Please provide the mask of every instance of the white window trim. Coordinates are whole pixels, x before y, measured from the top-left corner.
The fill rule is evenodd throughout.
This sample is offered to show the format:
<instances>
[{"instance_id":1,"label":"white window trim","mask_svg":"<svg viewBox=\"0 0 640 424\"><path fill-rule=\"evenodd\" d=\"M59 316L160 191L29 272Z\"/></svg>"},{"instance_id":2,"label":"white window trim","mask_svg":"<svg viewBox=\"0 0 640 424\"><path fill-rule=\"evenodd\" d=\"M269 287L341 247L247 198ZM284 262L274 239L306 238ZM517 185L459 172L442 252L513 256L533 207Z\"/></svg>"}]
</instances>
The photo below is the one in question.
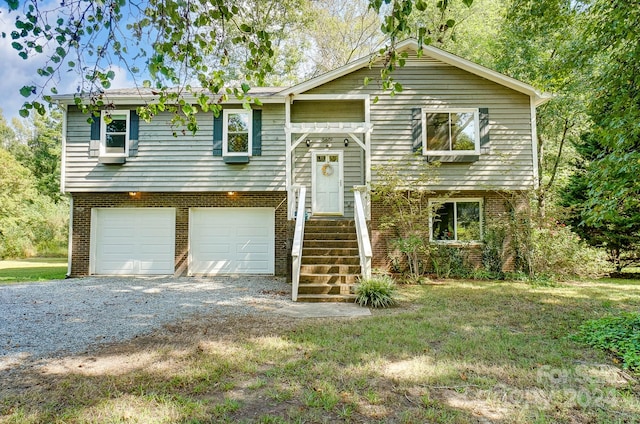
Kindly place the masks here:
<instances>
[{"instance_id":1,"label":"white window trim","mask_svg":"<svg viewBox=\"0 0 640 424\"><path fill-rule=\"evenodd\" d=\"M129 155L131 123L130 120L130 110L101 110L100 141L99 157L126 157ZM123 153L106 153L106 143L107 125L104 118L112 115L126 115L125 145Z\"/></svg>"},{"instance_id":2,"label":"white window trim","mask_svg":"<svg viewBox=\"0 0 640 424\"><path fill-rule=\"evenodd\" d=\"M484 237L484 206L483 208L484 198L443 198L441 199L435 199L429 200L429 234L430 242L441 244L451 244L458 245L462 244L467 245L471 244L472 245L482 244ZM457 207L454 207L454 221L455 225L454 230L454 240L435 240L433 237L433 211L439 206L446 203L479 203L480 236L480 240L464 241L457 240Z\"/></svg>"},{"instance_id":3,"label":"white window trim","mask_svg":"<svg viewBox=\"0 0 640 424\"><path fill-rule=\"evenodd\" d=\"M244 109L223 109L223 137L222 156L252 156L253 115L253 111ZM229 114L238 114L243 113L248 115L248 143L247 152L228 152L228 122Z\"/></svg>"},{"instance_id":4,"label":"white window trim","mask_svg":"<svg viewBox=\"0 0 640 424\"><path fill-rule=\"evenodd\" d=\"M444 108L440 109L436 108L422 108L421 114L422 124L422 151L424 156L446 156L469 155L471 154L476 155L480 155L480 133L479 110L478 108ZM426 115L429 113L468 113L471 112L474 114L475 138L474 142L475 148L474 150L427 150L427 126ZM451 134L449 134L449 138L451 138Z\"/></svg>"}]
</instances>

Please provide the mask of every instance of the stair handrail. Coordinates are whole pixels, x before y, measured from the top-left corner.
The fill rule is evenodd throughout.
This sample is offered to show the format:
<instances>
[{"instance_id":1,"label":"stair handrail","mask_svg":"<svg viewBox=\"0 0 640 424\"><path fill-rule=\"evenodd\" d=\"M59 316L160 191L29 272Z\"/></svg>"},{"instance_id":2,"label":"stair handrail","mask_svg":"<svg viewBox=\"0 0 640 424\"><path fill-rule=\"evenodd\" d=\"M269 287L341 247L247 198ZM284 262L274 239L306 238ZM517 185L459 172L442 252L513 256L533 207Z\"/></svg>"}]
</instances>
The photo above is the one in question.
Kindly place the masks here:
<instances>
[{"instance_id":1,"label":"stair handrail","mask_svg":"<svg viewBox=\"0 0 640 424\"><path fill-rule=\"evenodd\" d=\"M360 261L362 278L367 279L371 277L372 249L367 226L367 213L364 206L363 198L366 194L358 189L357 187L354 187L354 209L355 223L357 235Z\"/></svg>"},{"instance_id":2,"label":"stair handrail","mask_svg":"<svg viewBox=\"0 0 640 424\"><path fill-rule=\"evenodd\" d=\"M289 188L288 205L288 220L295 220L295 216L297 205L297 197L302 186L300 185L293 185Z\"/></svg>"},{"instance_id":3,"label":"stair handrail","mask_svg":"<svg viewBox=\"0 0 640 424\"><path fill-rule=\"evenodd\" d=\"M297 194L297 209L295 215L295 228L291 254L292 258L292 301L297 301L301 264L304 235L306 198L306 186L299 186L294 189L294 193Z\"/></svg>"}]
</instances>

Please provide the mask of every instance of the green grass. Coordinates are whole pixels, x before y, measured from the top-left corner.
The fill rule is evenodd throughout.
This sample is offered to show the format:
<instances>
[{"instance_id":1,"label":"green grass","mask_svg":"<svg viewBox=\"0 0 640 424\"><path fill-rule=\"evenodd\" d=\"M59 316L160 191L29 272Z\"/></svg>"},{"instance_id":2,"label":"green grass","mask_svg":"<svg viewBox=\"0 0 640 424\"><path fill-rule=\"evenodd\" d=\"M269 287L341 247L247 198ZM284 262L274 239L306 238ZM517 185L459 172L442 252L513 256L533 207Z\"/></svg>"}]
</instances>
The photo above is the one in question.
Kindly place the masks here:
<instances>
[{"instance_id":1,"label":"green grass","mask_svg":"<svg viewBox=\"0 0 640 424\"><path fill-rule=\"evenodd\" d=\"M214 316L164 328L152 338L140 338L128 345L116 346L78 358L68 358L26 371L30 387L0 394L0 423L64 422L69 423L127 422L190 423L465 423L482 421L508 423L633 423L640 414L640 387L637 376L621 369L615 356L572 340L581 325L590 320L640 309L638 280L606 280L591 282L559 283L550 287L536 287L520 282L485 282L451 281L429 286L400 286L397 307L372 311L372 317L353 319L285 319L278 315L230 318L224 321ZM15 386L23 388L19 375Z\"/></svg>"},{"instance_id":2,"label":"green grass","mask_svg":"<svg viewBox=\"0 0 640 424\"><path fill-rule=\"evenodd\" d=\"M30 259L12 260L8 260L0 261L0 284L26 282L45 281L64 278L67 271L67 258L28 258Z\"/></svg>"}]
</instances>

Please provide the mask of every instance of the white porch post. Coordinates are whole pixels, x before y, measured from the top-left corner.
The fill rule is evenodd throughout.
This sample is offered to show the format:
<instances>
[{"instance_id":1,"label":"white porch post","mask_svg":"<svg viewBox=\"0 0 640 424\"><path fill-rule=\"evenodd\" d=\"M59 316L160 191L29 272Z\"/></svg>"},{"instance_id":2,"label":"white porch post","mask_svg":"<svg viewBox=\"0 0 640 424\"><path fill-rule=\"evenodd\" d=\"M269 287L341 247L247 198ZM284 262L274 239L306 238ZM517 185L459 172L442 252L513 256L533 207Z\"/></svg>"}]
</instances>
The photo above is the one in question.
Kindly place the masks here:
<instances>
[{"instance_id":1,"label":"white porch post","mask_svg":"<svg viewBox=\"0 0 640 424\"><path fill-rule=\"evenodd\" d=\"M372 179L371 170L371 129L370 125L371 121L370 110L370 106L371 104L369 95L364 99L365 105L365 123L368 128L364 134L365 154L365 186L367 187L367 191L371 186L371 177ZM371 208L367 206L366 211L366 219L369 220L371 219Z\"/></svg>"},{"instance_id":2,"label":"white porch post","mask_svg":"<svg viewBox=\"0 0 640 424\"><path fill-rule=\"evenodd\" d=\"M294 197L292 191L292 158L290 117L291 109L291 96L288 96L285 101L285 143L286 157L285 174L286 172L285 182L288 200L288 218L289 220L293 219L292 212Z\"/></svg>"}]
</instances>

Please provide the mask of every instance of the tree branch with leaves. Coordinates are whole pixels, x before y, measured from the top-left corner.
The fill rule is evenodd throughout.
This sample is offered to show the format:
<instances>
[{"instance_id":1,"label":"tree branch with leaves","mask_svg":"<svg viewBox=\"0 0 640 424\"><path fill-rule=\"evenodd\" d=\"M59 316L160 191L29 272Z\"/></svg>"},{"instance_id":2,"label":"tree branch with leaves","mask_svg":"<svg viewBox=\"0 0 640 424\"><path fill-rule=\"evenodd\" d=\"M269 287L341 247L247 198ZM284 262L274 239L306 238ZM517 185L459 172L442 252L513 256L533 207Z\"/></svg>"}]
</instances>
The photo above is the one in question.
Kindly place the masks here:
<instances>
[{"instance_id":1,"label":"tree branch with leaves","mask_svg":"<svg viewBox=\"0 0 640 424\"><path fill-rule=\"evenodd\" d=\"M21 6L17 0L6 0L10 10L23 12L16 18L15 31L1 36L10 39L14 48L23 59L42 54L48 60L36 71L45 81L21 87L20 92L26 99L20 114L27 117L32 110L44 114L45 106L57 92L55 85L63 73L71 72L81 77L77 92L77 106L87 113L97 114L98 110L111 106L103 91L110 88L116 74L112 65L122 65L133 78L137 87L151 89L155 99L140 111L143 118L149 119L161 111L173 111L176 122L183 124L191 131L197 131L196 113L211 111L219 113L221 102L232 96L255 102L248 95L250 86L262 86L274 69L274 35L280 27L251 19L254 4L250 1L241 3L228 0L152 0L145 2L134 0L66 0L58 4L37 0L28 0ZM382 17L381 33L389 42L377 53L386 61L380 76L383 87L393 94L403 88L390 77L394 69L404 64L405 57L395 49L397 42L406 37L416 37L421 45L435 42L455 25L454 20L448 20L438 28L430 28L411 19L413 13L422 13L433 3L444 17L452 3L461 3L468 7L474 0L370 0L369 7ZM246 51L242 66L243 74L233 81L223 70L238 57L233 54L239 50ZM290 10L300 9L294 0ZM278 3L274 0L253 0L265 2Z\"/></svg>"}]
</instances>

